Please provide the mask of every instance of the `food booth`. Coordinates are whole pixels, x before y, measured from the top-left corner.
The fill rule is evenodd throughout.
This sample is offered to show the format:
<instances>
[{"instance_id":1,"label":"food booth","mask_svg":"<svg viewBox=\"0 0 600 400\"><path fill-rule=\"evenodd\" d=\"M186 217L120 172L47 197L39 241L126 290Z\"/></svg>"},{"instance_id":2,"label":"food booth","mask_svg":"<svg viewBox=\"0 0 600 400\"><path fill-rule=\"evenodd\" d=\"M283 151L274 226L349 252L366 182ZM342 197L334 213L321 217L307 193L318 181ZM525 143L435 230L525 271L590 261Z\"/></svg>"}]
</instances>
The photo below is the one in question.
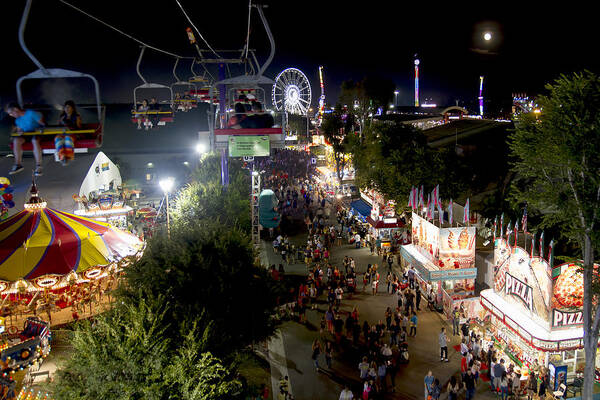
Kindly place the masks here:
<instances>
[{"instance_id":1,"label":"food booth","mask_svg":"<svg viewBox=\"0 0 600 400\"><path fill-rule=\"evenodd\" d=\"M541 366L549 368L552 387L556 387L563 382L572 381L584 367L585 361L583 346L583 278L578 265L571 263L565 263L553 268L551 262L534 254L535 249L529 251L514 244L511 246L506 238L500 237L494 240L494 287L482 291L480 295L481 304L491 315L491 323L480 332L486 344L493 343L495 347L507 361L520 367L524 381L532 370L538 370Z\"/></svg>"},{"instance_id":2,"label":"food booth","mask_svg":"<svg viewBox=\"0 0 600 400\"><path fill-rule=\"evenodd\" d=\"M451 311L456 307L463 311L465 320L471 314L479 312L478 307L470 304L470 299L474 298L475 282L477 271L475 267L475 249L476 227L439 227L413 212L412 217L412 244L400 246L401 264L404 269L414 267L416 274L416 279L425 294L433 289L436 294L437 302L443 304L445 314L450 317Z\"/></svg>"}]
</instances>

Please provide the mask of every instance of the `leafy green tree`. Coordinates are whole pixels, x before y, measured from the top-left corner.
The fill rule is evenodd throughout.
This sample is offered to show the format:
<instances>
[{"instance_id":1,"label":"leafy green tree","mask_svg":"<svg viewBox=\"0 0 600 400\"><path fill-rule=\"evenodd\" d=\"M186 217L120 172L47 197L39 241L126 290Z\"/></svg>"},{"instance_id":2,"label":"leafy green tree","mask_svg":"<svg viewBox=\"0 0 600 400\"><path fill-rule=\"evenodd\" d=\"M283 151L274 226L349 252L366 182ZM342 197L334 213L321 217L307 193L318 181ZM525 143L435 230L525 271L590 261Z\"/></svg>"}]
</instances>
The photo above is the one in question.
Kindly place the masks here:
<instances>
[{"instance_id":1,"label":"leafy green tree","mask_svg":"<svg viewBox=\"0 0 600 400\"><path fill-rule=\"evenodd\" d=\"M355 179L359 187L374 187L388 198L397 200L400 206L404 205L411 188L422 185L429 188L439 183L444 196L455 196L462 187L451 168L455 154L444 149L438 150L429 148L425 137L421 131L409 125L391 122L384 122L374 121L364 132L364 138L362 142L353 137L349 137L349 146L352 150L356 174Z\"/></svg>"},{"instance_id":2,"label":"leafy green tree","mask_svg":"<svg viewBox=\"0 0 600 400\"><path fill-rule=\"evenodd\" d=\"M515 197L518 202L526 202L532 208L536 208L542 215L542 226L560 226L565 237L577 244L583 261L584 291L584 340L586 360L584 375L583 398L592 399L595 368L595 358L600 327L599 291L595 290L598 276L593 267L600 236L599 222L600 212L600 78L588 71L570 76L562 76L553 83L546 86L549 94L538 99L541 109L540 115L523 115L519 120L515 131L510 137L510 148L517 161L514 166L516 174Z\"/></svg>"},{"instance_id":3,"label":"leafy green tree","mask_svg":"<svg viewBox=\"0 0 600 400\"><path fill-rule=\"evenodd\" d=\"M190 330L198 329L205 333L203 338L206 348L218 356L224 358L255 341L264 340L274 332L276 322L272 317L281 290L278 282L274 281L265 269L254 264L254 255L248 235L237 228L228 227L217 221L202 220L199 224L172 225L171 240L167 240L163 232L151 238L142 259L127 268L122 293L123 299L135 298L139 291L150 294L161 293L169 307L169 315L165 317L171 327L170 334L174 341L182 341Z\"/></svg>"},{"instance_id":4,"label":"leafy green tree","mask_svg":"<svg viewBox=\"0 0 600 400\"><path fill-rule=\"evenodd\" d=\"M94 322L84 321L77 326L72 341L72 355L58 371L53 386L54 398L61 400L97 399L150 400L174 399L189 400L212 400L233 399L240 391L241 385L220 362L209 353L201 353L201 339L191 330L180 343L173 343L169 336L170 325L166 318L169 312L163 298L159 297L145 299L138 296L134 302L117 304L113 310L97 318Z\"/></svg>"},{"instance_id":5,"label":"leafy green tree","mask_svg":"<svg viewBox=\"0 0 600 400\"><path fill-rule=\"evenodd\" d=\"M323 135L328 143L332 146L334 159L336 164L336 173L340 183L343 177L343 171L346 165L347 141L347 135L353 134L354 120L353 115L349 113L338 104L332 113L325 114L321 126L319 130Z\"/></svg>"},{"instance_id":6,"label":"leafy green tree","mask_svg":"<svg viewBox=\"0 0 600 400\"><path fill-rule=\"evenodd\" d=\"M250 214L250 201L249 197L250 187L249 172L241 168L241 163L236 160L230 160L229 170L230 178L230 185L226 187L221 186L220 155L216 154L211 154L203 158L198 168L194 172L194 180L180 191L170 211L174 226L179 226L183 229L207 221L218 221L227 226L237 226L245 232L250 232L251 225Z\"/></svg>"}]
</instances>

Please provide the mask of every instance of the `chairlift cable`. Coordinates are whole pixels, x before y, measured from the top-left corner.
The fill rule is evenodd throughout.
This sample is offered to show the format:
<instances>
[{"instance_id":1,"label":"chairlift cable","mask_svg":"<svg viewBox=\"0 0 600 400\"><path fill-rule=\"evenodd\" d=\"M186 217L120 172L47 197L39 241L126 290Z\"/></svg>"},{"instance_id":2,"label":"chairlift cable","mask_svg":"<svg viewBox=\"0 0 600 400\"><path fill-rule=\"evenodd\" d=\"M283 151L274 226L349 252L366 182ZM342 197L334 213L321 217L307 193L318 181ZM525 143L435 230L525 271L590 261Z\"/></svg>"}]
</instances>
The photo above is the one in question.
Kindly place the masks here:
<instances>
[{"instance_id":1,"label":"chairlift cable","mask_svg":"<svg viewBox=\"0 0 600 400\"><path fill-rule=\"evenodd\" d=\"M207 46L209 50L211 50L214 55L219 58L222 58L210 45L197 28L188 15L179 1L180 0L175 0L184 15L190 24L194 29L199 36L204 42Z\"/></svg>"},{"instance_id":2,"label":"chairlift cable","mask_svg":"<svg viewBox=\"0 0 600 400\"><path fill-rule=\"evenodd\" d=\"M150 45L138 39L115 27L100 19L77 7L64 0L58 0L59 2L64 4L98 22L117 32L126 37L136 42L141 45L158 52L177 58L188 59L192 59L196 57L186 57L178 55L156 47Z\"/></svg>"},{"instance_id":3,"label":"chairlift cable","mask_svg":"<svg viewBox=\"0 0 600 400\"><path fill-rule=\"evenodd\" d=\"M252 0L249 0L249 6L247 24L247 34L245 47L245 51L244 58L247 58L248 56L249 44L250 28L251 16L252 4Z\"/></svg>"}]
</instances>

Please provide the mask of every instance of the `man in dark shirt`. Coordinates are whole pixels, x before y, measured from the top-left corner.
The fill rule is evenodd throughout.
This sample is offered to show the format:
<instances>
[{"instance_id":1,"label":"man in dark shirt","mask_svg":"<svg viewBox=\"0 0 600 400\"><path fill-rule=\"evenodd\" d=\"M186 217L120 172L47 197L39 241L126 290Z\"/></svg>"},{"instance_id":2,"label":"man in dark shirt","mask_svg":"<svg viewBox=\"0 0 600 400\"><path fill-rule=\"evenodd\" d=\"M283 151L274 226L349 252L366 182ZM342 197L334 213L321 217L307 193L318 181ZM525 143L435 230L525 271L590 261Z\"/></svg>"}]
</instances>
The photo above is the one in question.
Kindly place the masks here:
<instances>
[{"instance_id":1,"label":"man in dark shirt","mask_svg":"<svg viewBox=\"0 0 600 400\"><path fill-rule=\"evenodd\" d=\"M463 381L464 387L466 391L466 395L465 400L471 400L474 398L475 392L475 381L470 368L467 370L467 374L464 377Z\"/></svg>"}]
</instances>

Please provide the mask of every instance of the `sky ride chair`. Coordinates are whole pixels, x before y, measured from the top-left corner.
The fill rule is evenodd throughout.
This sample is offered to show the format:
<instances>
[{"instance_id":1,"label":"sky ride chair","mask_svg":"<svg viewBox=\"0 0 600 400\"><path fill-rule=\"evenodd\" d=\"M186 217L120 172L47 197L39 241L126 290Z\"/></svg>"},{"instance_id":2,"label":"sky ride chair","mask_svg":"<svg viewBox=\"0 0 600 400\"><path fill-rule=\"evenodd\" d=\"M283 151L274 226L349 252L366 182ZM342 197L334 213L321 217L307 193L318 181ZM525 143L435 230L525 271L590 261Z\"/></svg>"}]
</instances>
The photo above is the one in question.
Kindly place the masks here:
<instances>
[{"instance_id":1,"label":"sky ride chair","mask_svg":"<svg viewBox=\"0 0 600 400\"><path fill-rule=\"evenodd\" d=\"M173 70L173 75L175 78L175 82L170 86L175 96L174 101L174 107L176 111L182 111L186 112L193 108L196 108L198 100L195 97L195 92L197 91L197 87L195 84L188 81L181 81L176 74L176 69L180 58L176 58L175 64ZM185 87L183 92L178 92L176 87ZM185 98L186 95L189 98Z\"/></svg>"},{"instance_id":2,"label":"sky ride chair","mask_svg":"<svg viewBox=\"0 0 600 400\"><path fill-rule=\"evenodd\" d=\"M188 79L188 82L196 84L196 88L190 92L197 100L201 102L210 103L211 101L209 94L211 86L212 85L211 80L206 77L206 70L202 76L196 75L194 68L194 64L200 64L200 62L197 62L195 58L192 62L190 70L193 76ZM217 104L218 100L218 90L214 95L212 102Z\"/></svg>"},{"instance_id":3,"label":"sky ride chair","mask_svg":"<svg viewBox=\"0 0 600 400\"><path fill-rule=\"evenodd\" d=\"M154 83L148 83L141 73L140 68L141 61L145 52L146 46L142 46L140 54L137 62L136 69L138 75L143 82L143 84L134 88L133 95L133 100L134 108L132 111L132 117L131 119L133 123L143 122L145 124L149 122L156 126L164 126L168 122L174 122L174 114L173 110L174 100L173 92L170 86ZM165 100L157 100L159 105L157 109L151 109L144 111L139 111L139 106L143 103L138 100L138 90L155 90L168 91L169 95ZM159 106L166 104L168 107L165 111Z\"/></svg>"},{"instance_id":4,"label":"sky ride chair","mask_svg":"<svg viewBox=\"0 0 600 400\"><path fill-rule=\"evenodd\" d=\"M51 120L48 113L55 108L47 105L33 109L43 114L47 123L45 127L32 132L14 133L10 136L17 137L37 136L44 154L56 154L54 139L56 135L65 134L71 135L75 138L74 143L74 153L85 153L91 148L101 148L103 140L103 131L105 116L105 107L101 105L99 84L95 77L89 74L58 68L45 68L29 50L24 42L24 34L31 6L32 0L28 0L23 13L19 29L19 43L26 54L39 69L19 78L16 83L16 92L19 105L24 108L24 100L21 86L24 80L43 79L82 78L91 80L94 85L96 104L91 106L77 106L78 111L94 111L96 122L83 123L81 129L72 130L64 126L47 124ZM22 146L23 151L29 151L33 150L32 142L25 142ZM84 122L87 115L82 115ZM14 144L10 143L11 149Z\"/></svg>"},{"instance_id":5,"label":"sky ride chair","mask_svg":"<svg viewBox=\"0 0 600 400\"><path fill-rule=\"evenodd\" d=\"M266 108L266 100L264 86L272 87L275 81L262 75L273 59L275 52L275 42L263 12L263 6L255 5L268 37L271 47L269 56L262 66L260 66L255 74L238 76L214 82L210 89L209 98L215 96L216 90L219 89L219 98L218 107L211 103L208 114L211 144L211 149L229 149L230 157L232 153L231 143L237 141L236 137L245 136L268 136L270 149L277 148L285 148L284 113L278 114ZM248 128L234 129L227 126L229 118L234 114L234 107L236 102L240 102L240 94L247 98L250 93L254 99L262 104L264 113L270 113L273 117L274 123L272 127L262 128ZM248 114L256 114L251 112Z\"/></svg>"}]
</instances>

